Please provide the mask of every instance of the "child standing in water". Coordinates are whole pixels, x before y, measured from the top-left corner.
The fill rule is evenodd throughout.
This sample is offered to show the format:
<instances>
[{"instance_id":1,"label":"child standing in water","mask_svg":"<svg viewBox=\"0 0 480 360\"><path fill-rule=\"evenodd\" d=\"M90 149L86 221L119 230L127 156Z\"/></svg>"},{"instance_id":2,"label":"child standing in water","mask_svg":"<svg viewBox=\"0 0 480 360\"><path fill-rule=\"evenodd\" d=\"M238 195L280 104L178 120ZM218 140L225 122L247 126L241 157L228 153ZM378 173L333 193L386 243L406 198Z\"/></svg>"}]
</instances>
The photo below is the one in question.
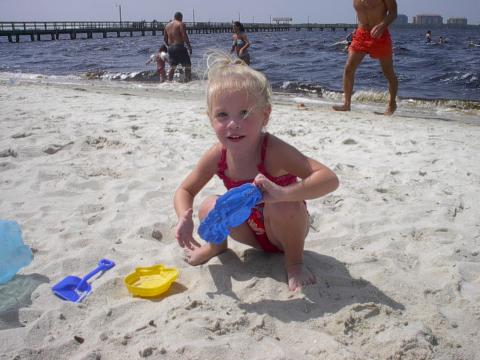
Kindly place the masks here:
<instances>
[{"instance_id":1,"label":"child standing in water","mask_svg":"<svg viewBox=\"0 0 480 360\"><path fill-rule=\"evenodd\" d=\"M201 245L193 238L194 226L192 212L194 198L214 175L220 176L227 190L252 181L263 192L263 203L256 206L246 222L231 230L230 237L242 243L267 252L280 252L285 254L285 263L289 289L293 291L316 282L315 277L303 263L303 249L309 226L309 217L305 200L318 198L335 190L338 186L337 176L326 166L304 155L292 146L264 130L269 121L271 110L271 89L265 75L243 64L235 64L227 56L215 60L209 68L207 95L208 117L219 141L205 152L193 170L183 181L174 194L174 204L178 219L175 231L176 239L185 252L186 261L193 265L202 264L227 249L227 239L220 245L208 243ZM205 199L199 209L199 218L203 220L214 207L217 197L212 196Z\"/></svg>"},{"instance_id":2,"label":"child standing in water","mask_svg":"<svg viewBox=\"0 0 480 360\"><path fill-rule=\"evenodd\" d=\"M159 78L160 82L164 82L166 78L166 69L165 71L166 62L168 62L168 55L167 50L168 52L166 45L162 45L159 49L158 53L151 55L150 59L146 62L146 65L151 64L149 63L155 62L157 66L157 71L159 75Z\"/></svg>"}]
</instances>

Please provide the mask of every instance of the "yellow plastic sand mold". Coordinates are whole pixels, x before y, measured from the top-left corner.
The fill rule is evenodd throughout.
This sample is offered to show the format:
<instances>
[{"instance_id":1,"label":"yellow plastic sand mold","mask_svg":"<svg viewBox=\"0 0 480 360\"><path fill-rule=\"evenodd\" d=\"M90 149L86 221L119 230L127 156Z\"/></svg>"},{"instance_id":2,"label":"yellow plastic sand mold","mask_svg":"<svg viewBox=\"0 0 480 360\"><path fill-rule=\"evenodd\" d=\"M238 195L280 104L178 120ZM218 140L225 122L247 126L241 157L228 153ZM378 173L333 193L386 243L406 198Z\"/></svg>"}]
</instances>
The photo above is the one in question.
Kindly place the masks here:
<instances>
[{"instance_id":1,"label":"yellow plastic sand mold","mask_svg":"<svg viewBox=\"0 0 480 360\"><path fill-rule=\"evenodd\" d=\"M168 268L161 264L157 264L149 267L142 267L136 268L134 272L127 275L124 279L124 283L131 294L142 297L154 297L166 292L177 278L179 271L175 268Z\"/></svg>"}]
</instances>

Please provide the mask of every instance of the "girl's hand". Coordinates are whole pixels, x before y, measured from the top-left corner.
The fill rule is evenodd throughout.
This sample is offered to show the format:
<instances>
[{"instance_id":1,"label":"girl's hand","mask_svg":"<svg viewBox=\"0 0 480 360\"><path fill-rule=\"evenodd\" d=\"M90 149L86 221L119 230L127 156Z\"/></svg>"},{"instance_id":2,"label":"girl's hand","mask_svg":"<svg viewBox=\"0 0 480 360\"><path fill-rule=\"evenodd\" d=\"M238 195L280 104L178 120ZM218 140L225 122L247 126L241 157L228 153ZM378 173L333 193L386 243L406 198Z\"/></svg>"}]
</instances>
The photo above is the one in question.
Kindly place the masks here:
<instances>
[{"instance_id":1,"label":"girl's hand","mask_svg":"<svg viewBox=\"0 0 480 360\"><path fill-rule=\"evenodd\" d=\"M258 174L254 180L254 184L262 191L263 195L263 202L279 202L286 201L286 194L285 187L281 187L270 180L262 174Z\"/></svg>"},{"instance_id":2,"label":"girl's hand","mask_svg":"<svg viewBox=\"0 0 480 360\"><path fill-rule=\"evenodd\" d=\"M175 237L180 246L183 248L187 247L188 249L192 250L196 247L199 247L200 245L193 237L193 233L194 225L192 217L193 210L191 208L185 211L185 212L179 219L175 229Z\"/></svg>"}]
</instances>

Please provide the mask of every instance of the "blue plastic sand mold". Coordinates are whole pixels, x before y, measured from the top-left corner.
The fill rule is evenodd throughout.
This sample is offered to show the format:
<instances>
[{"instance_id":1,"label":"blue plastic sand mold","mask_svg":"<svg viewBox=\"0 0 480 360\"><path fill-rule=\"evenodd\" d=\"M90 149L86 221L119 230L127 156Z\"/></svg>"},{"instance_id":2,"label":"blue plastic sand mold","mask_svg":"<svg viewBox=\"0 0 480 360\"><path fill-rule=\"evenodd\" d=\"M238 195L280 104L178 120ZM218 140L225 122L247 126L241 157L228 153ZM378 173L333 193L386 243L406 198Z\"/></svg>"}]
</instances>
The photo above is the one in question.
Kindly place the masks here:
<instances>
[{"instance_id":1,"label":"blue plastic sand mold","mask_svg":"<svg viewBox=\"0 0 480 360\"><path fill-rule=\"evenodd\" d=\"M96 274L100 272L106 271L114 267L115 263L112 261L107 259L103 259L99 261L99 262L97 267L85 276L82 278L75 276L68 276L66 277L55 285L52 288L53 293L62 299L65 300L77 303L80 302L87 296L91 293L92 289L91 284L88 283L88 280Z\"/></svg>"},{"instance_id":2,"label":"blue plastic sand mold","mask_svg":"<svg viewBox=\"0 0 480 360\"><path fill-rule=\"evenodd\" d=\"M14 221L0 220L0 284L6 283L13 278L18 271L23 267L27 266L32 260L33 256L29 247L25 245L22 238L20 226Z\"/></svg>"},{"instance_id":3,"label":"blue plastic sand mold","mask_svg":"<svg viewBox=\"0 0 480 360\"><path fill-rule=\"evenodd\" d=\"M215 244L219 244L226 240L231 228L238 226L247 220L251 213L253 207L262 200L262 194L259 188L253 184L248 183L232 189L227 192L218 198L214 207L200 225L198 231L201 238L208 242Z\"/></svg>"}]
</instances>

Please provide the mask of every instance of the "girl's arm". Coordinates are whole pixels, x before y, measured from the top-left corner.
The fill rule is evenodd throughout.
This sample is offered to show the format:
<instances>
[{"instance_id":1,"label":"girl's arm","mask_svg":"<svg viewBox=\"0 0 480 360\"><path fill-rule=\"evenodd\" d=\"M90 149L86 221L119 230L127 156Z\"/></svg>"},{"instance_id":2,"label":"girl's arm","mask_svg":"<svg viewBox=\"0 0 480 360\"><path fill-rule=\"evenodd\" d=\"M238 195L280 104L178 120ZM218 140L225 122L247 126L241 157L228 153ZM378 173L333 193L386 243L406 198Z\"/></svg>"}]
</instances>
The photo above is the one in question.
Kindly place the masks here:
<instances>
[{"instance_id":1,"label":"girl's arm","mask_svg":"<svg viewBox=\"0 0 480 360\"><path fill-rule=\"evenodd\" d=\"M175 232L175 236L181 247L187 247L191 249L193 245L200 246L193 238L193 227L192 210L194 198L215 174L217 170L217 165L220 158L221 148L218 143L204 154L190 174L185 178L176 191L174 195L174 205L178 220Z\"/></svg>"},{"instance_id":2,"label":"girl's arm","mask_svg":"<svg viewBox=\"0 0 480 360\"><path fill-rule=\"evenodd\" d=\"M174 197L174 205L177 215L180 216L184 214L186 210L191 209L193 205L193 199L216 173L221 149L219 144L216 144L204 154L190 174L185 178L176 191Z\"/></svg>"},{"instance_id":3,"label":"girl's arm","mask_svg":"<svg viewBox=\"0 0 480 360\"><path fill-rule=\"evenodd\" d=\"M264 192L264 200L267 202L292 201L300 201L318 198L327 194L338 188L339 184L339 180L335 173L326 166L317 161L302 154L299 150L275 137L270 135L267 154L268 169L278 169L278 171L295 175L303 180L293 185L282 187L277 185L269 180L261 174L256 177L255 182Z\"/></svg>"}]
</instances>

